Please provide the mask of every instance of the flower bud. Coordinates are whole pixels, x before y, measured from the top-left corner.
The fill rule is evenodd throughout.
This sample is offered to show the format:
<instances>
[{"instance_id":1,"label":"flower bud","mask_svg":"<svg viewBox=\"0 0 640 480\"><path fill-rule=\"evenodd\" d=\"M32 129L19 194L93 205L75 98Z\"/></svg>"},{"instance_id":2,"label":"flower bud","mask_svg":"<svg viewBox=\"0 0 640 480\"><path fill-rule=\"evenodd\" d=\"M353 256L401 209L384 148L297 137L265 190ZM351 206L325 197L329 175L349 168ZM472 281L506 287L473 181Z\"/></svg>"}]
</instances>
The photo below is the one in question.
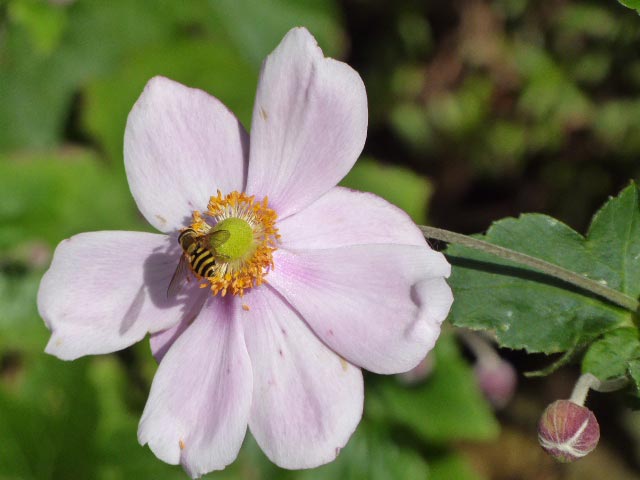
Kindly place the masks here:
<instances>
[{"instance_id":1,"label":"flower bud","mask_svg":"<svg viewBox=\"0 0 640 480\"><path fill-rule=\"evenodd\" d=\"M504 408L511 399L516 390L517 382L517 375L515 370L510 363L497 357L487 361L483 360L479 360L474 367L474 371L479 387L485 396L495 408L499 409Z\"/></svg>"},{"instance_id":2,"label":"flower bud","mask_svg":"<svg viewBox=\"0 0 640 480\"><path fill-rule=\"evenodd\" d=\"M557 400L548 406L540 419L538 427L538 436L539 442L543 449L557 460L564 463L572 462L590 453L597 445L600 434L598 422L594 414L587 408L568 400Z\"/></svg>"}]
</instances>

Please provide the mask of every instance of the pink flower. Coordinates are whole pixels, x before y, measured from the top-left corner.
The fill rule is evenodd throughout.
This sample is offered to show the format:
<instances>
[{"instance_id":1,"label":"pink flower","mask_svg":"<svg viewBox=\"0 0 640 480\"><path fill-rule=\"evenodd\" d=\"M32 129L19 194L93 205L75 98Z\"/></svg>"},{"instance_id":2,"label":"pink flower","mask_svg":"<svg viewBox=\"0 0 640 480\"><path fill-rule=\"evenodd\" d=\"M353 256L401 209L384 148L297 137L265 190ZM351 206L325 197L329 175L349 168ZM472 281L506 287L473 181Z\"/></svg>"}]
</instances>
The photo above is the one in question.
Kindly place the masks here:
<instances>
[{"instance_id":1,"label":"pink flower","mask_svg":"<svg viewBox=\"0 0 640 480\"><path fill-rule=\"evenodd\" d=\"M181 464L192 477L223 468L235 459L248 427L271 461L290 469L314 467L333 460L355 430L363 411L363 384L361 368L384 374L406 371L416 366L433 346L453 298L445 281L451 268L441 254L430 250L418 229L405 213L374 195L336 187L360 154L366 137L367 109L365 88L358 74L345 64L324 57L312 36L303 27L291 30L263 65L256 97L250 138L238 120L214 97L158 76L150 81L130 113L125 132L125 164L131 191L146 220L164 234L112 231L84 233L61 242L39 289L38 308L52 334L45 351L64 359L116 351L135 343L151 332L151 349L160 363L138 430L139 441L167 463ZM171 281L179 262L190 272L190 282ZM212 231L229 232L212 244Z\"/></svg>"}]
</instances>

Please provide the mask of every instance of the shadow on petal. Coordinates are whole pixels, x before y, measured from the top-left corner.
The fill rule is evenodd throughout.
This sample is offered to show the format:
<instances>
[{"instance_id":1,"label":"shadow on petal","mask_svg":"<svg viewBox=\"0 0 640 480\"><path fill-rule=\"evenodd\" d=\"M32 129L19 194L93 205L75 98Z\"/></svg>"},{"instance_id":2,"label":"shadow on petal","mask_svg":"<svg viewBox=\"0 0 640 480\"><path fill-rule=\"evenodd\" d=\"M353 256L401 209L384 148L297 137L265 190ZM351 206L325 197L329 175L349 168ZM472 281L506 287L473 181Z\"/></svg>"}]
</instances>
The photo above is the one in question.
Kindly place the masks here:
<instances>
[{"instance_id":1,"label":"shadow on petal","mask_svg":"<svg viewBox=\"0 0 640 480\"><path fill-rule=\"evenodd\" d=\"M136 321L140 316L145 300L145 287L141 286L138 291L133 301L128 309L125 313L120 324L119 333L122 335L128 332L134 325Z\"/></svg>"},{"instance_id":2,"label":"shadow on petal","mask_svg":"<svg viewBox=\"0 0 640 480\"><path fill-rule=\"evenodd\" d=\"M192 324L210 293L209 289L200 289L198 279L189 272L184 284L176 296L171 298L168 294L169 285L177 267L182 251L177 241L177 233L170 235L170 241L165 248L158 248L144 261L144 284L140 295L145 302L147 297L160 310L180 308L179 321L171 327L152 331L151 344L152 352L159 363L175 340ZM126 314L123 320L123 326L128 322L135 321L136 305L135 299L129 310L133 314L131 319Z\"/></svg>"}]
</instances>

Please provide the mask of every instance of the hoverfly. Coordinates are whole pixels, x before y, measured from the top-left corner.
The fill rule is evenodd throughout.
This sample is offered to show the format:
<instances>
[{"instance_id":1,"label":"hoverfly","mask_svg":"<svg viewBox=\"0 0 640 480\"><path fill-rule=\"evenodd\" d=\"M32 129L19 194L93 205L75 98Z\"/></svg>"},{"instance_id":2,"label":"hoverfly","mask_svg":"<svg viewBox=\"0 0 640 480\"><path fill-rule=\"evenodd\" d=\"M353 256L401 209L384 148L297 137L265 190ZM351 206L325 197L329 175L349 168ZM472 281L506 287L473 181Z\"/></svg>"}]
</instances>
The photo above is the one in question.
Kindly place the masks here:
<instances>
[{"instance_id":1,"label":"hoverfly","mask_svg":"<svg viewBox=\"0 0 640 480\"><path fill-rule=\"evenodd\" d=\"M200 234L191 228L187 228L178 235L178 241L183 251L180 260L168 286L167 293L167 298L175 298L178 294L186 281L189 279L189 269L200 277L207 278L213 275L215 265L217 260L227 261L228 257L217 252L216 249L223 244L229 239L230 235L229 231L225 230L217 230L204 234Z\"/></svg>"}]
</instances>

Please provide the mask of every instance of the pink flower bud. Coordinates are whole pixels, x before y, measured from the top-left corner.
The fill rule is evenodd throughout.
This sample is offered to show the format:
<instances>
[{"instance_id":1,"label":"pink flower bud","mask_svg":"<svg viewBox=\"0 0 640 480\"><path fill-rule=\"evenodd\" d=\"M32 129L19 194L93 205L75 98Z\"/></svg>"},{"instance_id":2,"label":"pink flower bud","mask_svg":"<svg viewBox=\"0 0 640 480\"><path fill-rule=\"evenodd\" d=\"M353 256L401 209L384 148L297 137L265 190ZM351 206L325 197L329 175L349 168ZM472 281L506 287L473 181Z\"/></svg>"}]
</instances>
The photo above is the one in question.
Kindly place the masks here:
<instances>
[{"instance_id":1,"label":"pink flower bud","mask_svg":"<svg viewBox=\"0 0 640 480\"><path fill-rule=\"evenodd\" d=\"M538 427L538 436L539 442L543 449L557 460L564 463L572 462L590 453L597 445L600 435L599 426L596 418L590 410L569 400L557 400L548 406L540 419Z\"/></svg>"},{"instance_id":2,"label":"pink flower bud","mask_svg":"<svg viewBox=\"0 0 640 480\"><path fill-rule=\"evenodd\" d=\"M476 364L474 368L475 375L479 386L485 396L492 404L495 408L499 409L505 407L512 397L515 392L517 384L517 375L515 370L512 365L508 362L499 358L493 358L490 360L479 360Z\"/></svg>"}]
</instances>

